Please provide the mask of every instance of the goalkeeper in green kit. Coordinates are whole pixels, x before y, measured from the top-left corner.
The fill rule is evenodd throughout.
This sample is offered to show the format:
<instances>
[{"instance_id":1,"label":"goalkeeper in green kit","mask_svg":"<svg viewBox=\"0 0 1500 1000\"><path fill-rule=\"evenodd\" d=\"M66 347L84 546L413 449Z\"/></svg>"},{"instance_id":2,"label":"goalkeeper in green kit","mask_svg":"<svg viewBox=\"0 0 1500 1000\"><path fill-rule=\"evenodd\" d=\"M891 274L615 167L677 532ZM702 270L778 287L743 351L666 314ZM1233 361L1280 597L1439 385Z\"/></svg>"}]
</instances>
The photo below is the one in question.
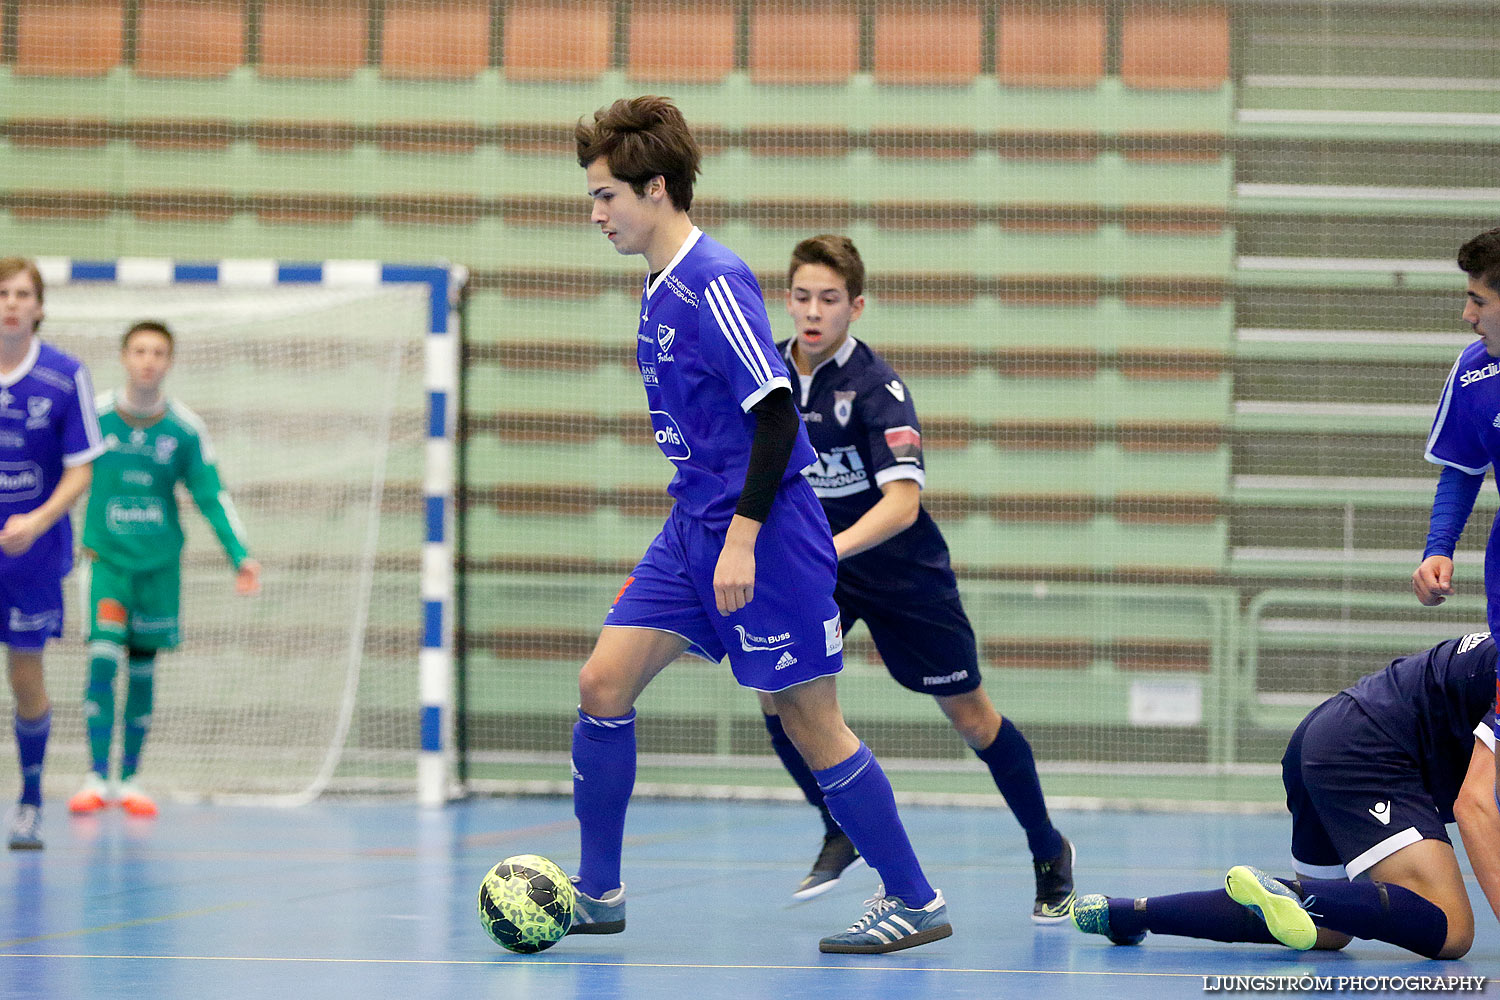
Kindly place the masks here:
<instances>
[{"instance_id":1,"label":"goalkeeper in green kit","mask_svg":"<svg viewBox=\"0 0 1500 1000\"><path fill-rule=\"evenodd\" d=\"M133 325L122 338L121 359L126 375L125 389L100 396L97 407L106 450L97 460L85 520L80 580L88 616L90 662L84 707L93 770L68 805L73 813L93 813L115 800L133 816L155 816L156 805L134 780L151 720L156 655L179 642L180 562L184 539L174 491L181 480L215 532L237 574L236 591L245 596L259 590L259 564L248 556L243 529L219 477L207 432L196 414L163 394L162 386L173 360L173 336L161 322L145 321ZM107 781L115 716L115 678L122 663L129 669L123 715L123 747L120 785L113 790Z\"/></svg>"}]
</instances>

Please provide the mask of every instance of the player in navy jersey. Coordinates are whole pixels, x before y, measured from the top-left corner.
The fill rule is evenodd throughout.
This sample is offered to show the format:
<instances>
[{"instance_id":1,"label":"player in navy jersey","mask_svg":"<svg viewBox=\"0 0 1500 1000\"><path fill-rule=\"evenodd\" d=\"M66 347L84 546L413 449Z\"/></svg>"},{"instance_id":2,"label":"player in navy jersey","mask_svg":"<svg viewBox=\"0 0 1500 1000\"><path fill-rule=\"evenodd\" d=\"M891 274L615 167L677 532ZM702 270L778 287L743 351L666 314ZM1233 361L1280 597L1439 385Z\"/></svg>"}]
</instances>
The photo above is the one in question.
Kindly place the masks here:
<instances>
[{"instance_id":1,"label":"player in navy jersey","mask_svg":"<svg viewBox=\"0 0 1500 1000\"><path fill-rule=\"evenodd\" d=\"M998 714L981 684L975 635L963 609L944 537L919 500L925 481L921 431L910 389L882 357L849 334L850 325L863 311L864 264L855 245L847 237L822 234L795 246L789 266L786 305L797 335L778 346L796 375L798 404L818 460L803 471L828 517L840 563L835 594L844 633L863 619L887 670L905 688L932 696L971 749L985 763L1028 838L1037 883L1032 919L1040 924L1066 921L1073 896L1073 846L1050 823L1030 744L1012 722ZM860 856L826 807L820 788L784 729L770 697L759 696L774 750L825 823L824 844L810 872L792 896L809 899L830 889Z\"/></svg>"},{"instance_id":2,"label":"player in navy jersey","mask_svg":"<svg viewBox=\"0 0 1500 1000\"><path fill-rule=\"evenodd\" d=\"M1150 932L1226 941L1276 943L1299 949L1340 949L1355 937L1389 942L1430 958L1459 958L1468 952L1474 938L1474 917L1445 823L1457 822L1476 879L1495 914L1500 918L1500 809L1497 805L1495 744L1496 646L1489 633L1474 633L1394 661L1316 707L1293 732L1283 759L1283 780L1292 817L1291 849L1295 879L1275 879L1248 865L1230 869L1223 889L1131 899L1084 894L1074 902L1074 921L1082 931L1105 935L1118 944L1137 944Z\"/></svg>"},{"instance_id":3,"label":"player in navy jersey","mask_svg":"<svg viewBox=\"0 0 1500 1000\"><path fill-rule=\"evenodd\" d=\"M43 317L44 282L34 263L21 257L0 258L0 638L8 647L8 676L15 703L14 727L22 778L20 799L8 819L9 849L40 849L41 780L51 716L43 675L43 649L48 639L62 635L63 601L61 583L73 565L73 540L68 511L90 485L92 460L103 451L88 372L79 361L40 341L35 333Z\"/></svg>"},{"instance_id":4,"label":"player in navy jersey","mask_svg":"<svg viewBox=\"0 0 1500 1000\"><path fill-rule=\"evenodd\" d=\"M856 924L819 942L824 952L876 953L919 945L951 934L943 896L927 882L898 815L889 782L867 747L844 724L833 677L842 667L839 611L832 597L838 563L825 516L799 470L816 459L791 399L789 378L772 341L762 293L754 275L739 258L696 228L688 215L701 154L678 109L664 97L620 99L576 127L577 156L593 206L591 219L620 254L642 254L648 263L637 326L637 357L656 443L676 468L667 492L676 500L661 532L624 582L579 678L580 704L572 741L575 811L582 832L573 933L617 933L626 925L621 860L624 819L635 776L634 701L655 675L683 653L718 662L727 655L738 683L769 694L799 750L812 767L833 814L885 882Z\"/></svg>"},{"instance_id":5,"label":"player in navy jersey","mask_svg":"<svg viewBox=\"0 0 1500 1000\"><path fill-rule=\"evenodd\" d=\"M1411 577L1414 592L1422 605L1435 606L1453 593L1453 554L1486 474L1500 455L1500 370L1500 229L1492 229L1469 240L1458 250L1457 263L1467 276L1466 303L1462 315L1479 339L1461 352L1444 385L1424 454L1427 461L1442 466L1432 508L1429 534L1422 561ZM1485 559L1485 584L1489 629L1500 632L1500 523L1492 524Z\"/></svg>"}]
</instances>

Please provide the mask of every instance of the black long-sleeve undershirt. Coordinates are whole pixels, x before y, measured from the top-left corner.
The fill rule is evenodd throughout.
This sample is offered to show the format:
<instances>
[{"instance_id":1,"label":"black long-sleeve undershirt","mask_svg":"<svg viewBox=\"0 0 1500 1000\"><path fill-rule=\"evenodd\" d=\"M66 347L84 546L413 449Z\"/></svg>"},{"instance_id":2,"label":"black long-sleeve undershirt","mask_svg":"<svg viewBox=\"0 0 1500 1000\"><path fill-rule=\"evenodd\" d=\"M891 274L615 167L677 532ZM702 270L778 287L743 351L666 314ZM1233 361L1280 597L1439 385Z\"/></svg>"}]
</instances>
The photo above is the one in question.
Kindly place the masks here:
<instances>
[{"instance_id":1,"label":"black long-sleeve undershirt","mask_svg":"<svg viewBox=\"0 0 1500 1000\"><path fill-rule=\"evenodd\" d=\"M801 417L793 404L790 389L778 388L768 393L748 411L756 416L756 424L745 481L735 513L761 523L767 519L777 491L785 474L796 438L796 433Z\"/></svg>"}]
</instances>

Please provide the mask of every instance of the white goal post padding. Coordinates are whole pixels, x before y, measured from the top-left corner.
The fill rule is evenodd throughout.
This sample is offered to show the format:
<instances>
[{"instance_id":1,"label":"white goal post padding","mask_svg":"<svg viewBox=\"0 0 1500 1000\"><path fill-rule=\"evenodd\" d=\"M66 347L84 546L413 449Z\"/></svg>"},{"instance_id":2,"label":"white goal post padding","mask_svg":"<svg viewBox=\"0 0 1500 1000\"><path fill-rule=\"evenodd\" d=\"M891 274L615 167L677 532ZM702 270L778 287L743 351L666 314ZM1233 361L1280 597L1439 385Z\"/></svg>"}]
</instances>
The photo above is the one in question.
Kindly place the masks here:
<instances>
[{"instance_id":1,"label":"white goal post padding","mask_svg":"<svg viewBox=\"0 0 1500 1000\"><path fill-rule=\"evenodd\" d=\"M188 541L183 560L182 646L157 658L154 718L139 772L143 785L165 799L240 798L291 804L310 800L330 787L416 790L425 802L446 797L451 723L451 411L456 364L454 307L464 276L461 270L348 261L300 264L242 260L193 265L161 260L86 261L41 259L46 288L42 338L86 361L100 393L123 385L119 338L136 320L162 319L176 335L176 355L166 391L202 418L263 575L258 597L237 598L224 552L183 488L178 497ZM88 670L80 595L69 581L66 636L46 651L46 679L55 711L46 774L49 796L68 795L89 766L81 703ZM73 512L80 538L85 499ZM125 677L117 677L117 704L123 704Z\"/></svg>"}]
</instances>

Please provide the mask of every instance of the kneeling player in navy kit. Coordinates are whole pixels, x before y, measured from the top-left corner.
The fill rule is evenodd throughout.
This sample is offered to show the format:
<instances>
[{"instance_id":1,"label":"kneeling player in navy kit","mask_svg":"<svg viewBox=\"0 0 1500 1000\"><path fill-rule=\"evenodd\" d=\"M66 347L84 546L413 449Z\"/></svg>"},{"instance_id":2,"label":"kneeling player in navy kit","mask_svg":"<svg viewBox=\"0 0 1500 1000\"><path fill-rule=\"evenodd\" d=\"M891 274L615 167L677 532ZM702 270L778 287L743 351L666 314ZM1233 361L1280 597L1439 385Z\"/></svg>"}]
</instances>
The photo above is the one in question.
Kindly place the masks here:
<instances>
[{"instance_id":1,"label":"kneeling player in navy kit","mask_svg":"<svg viewBox=\"0 0 1500 1000\"><path fill-rule=\"evenodd\" d=\"M1276 879L1248 865L1229 869L1223 889L1138 898L1083 895L1074 903L1074 921L1081 930L1106 936L1117 944L1137 944L1150 932L1234 942L1278 943L1297 949L1340 949L1354 937L1386 941L1430 958L1460 958L1468 952L1474 938L1474 917L1445 823L1457 822L1474 874L1493 911L1500 917L1500 812L1496 800L1495 732L1496 647L1488 632L1448 640L1427 651L1400 658L1313 709L1293 733L1283 759L1283 779L1292 816L1291 850L1296 879Z\"/></svg>"},{"instance_id":2,"label":"kneeling player in navy kit","mask_svg":"<svg viewBox=\"0 0 1500 1000\"><path fill-rule=\"evenodd\" d=\"M1017 728L997 712L981 685L975 636L961 603L945 540L919 499L925 480L920 429L910 391L883 358L848 334L850 325L863 311L864 266L855 245L843 236L822 235L798 243L790 260L787 305L797 336L778 346L798 381L797 402L819 460L803 471L827 514L839 560L836 599L844 632L863 619L886 667L903 687L934 697L959 734L989 768L1000 791L1026 833L1035 869L1036 891L1032 919L1040 924L1066 921L1073 896L1073 845L1051 825L1029 743ZM830 889L859 856L828 810L817 781L789 738L769 697L759 697L774 749L807 798L822 814L827 834L813 869L792 895L805 900Z\"/></svg>"}]
</instances>

